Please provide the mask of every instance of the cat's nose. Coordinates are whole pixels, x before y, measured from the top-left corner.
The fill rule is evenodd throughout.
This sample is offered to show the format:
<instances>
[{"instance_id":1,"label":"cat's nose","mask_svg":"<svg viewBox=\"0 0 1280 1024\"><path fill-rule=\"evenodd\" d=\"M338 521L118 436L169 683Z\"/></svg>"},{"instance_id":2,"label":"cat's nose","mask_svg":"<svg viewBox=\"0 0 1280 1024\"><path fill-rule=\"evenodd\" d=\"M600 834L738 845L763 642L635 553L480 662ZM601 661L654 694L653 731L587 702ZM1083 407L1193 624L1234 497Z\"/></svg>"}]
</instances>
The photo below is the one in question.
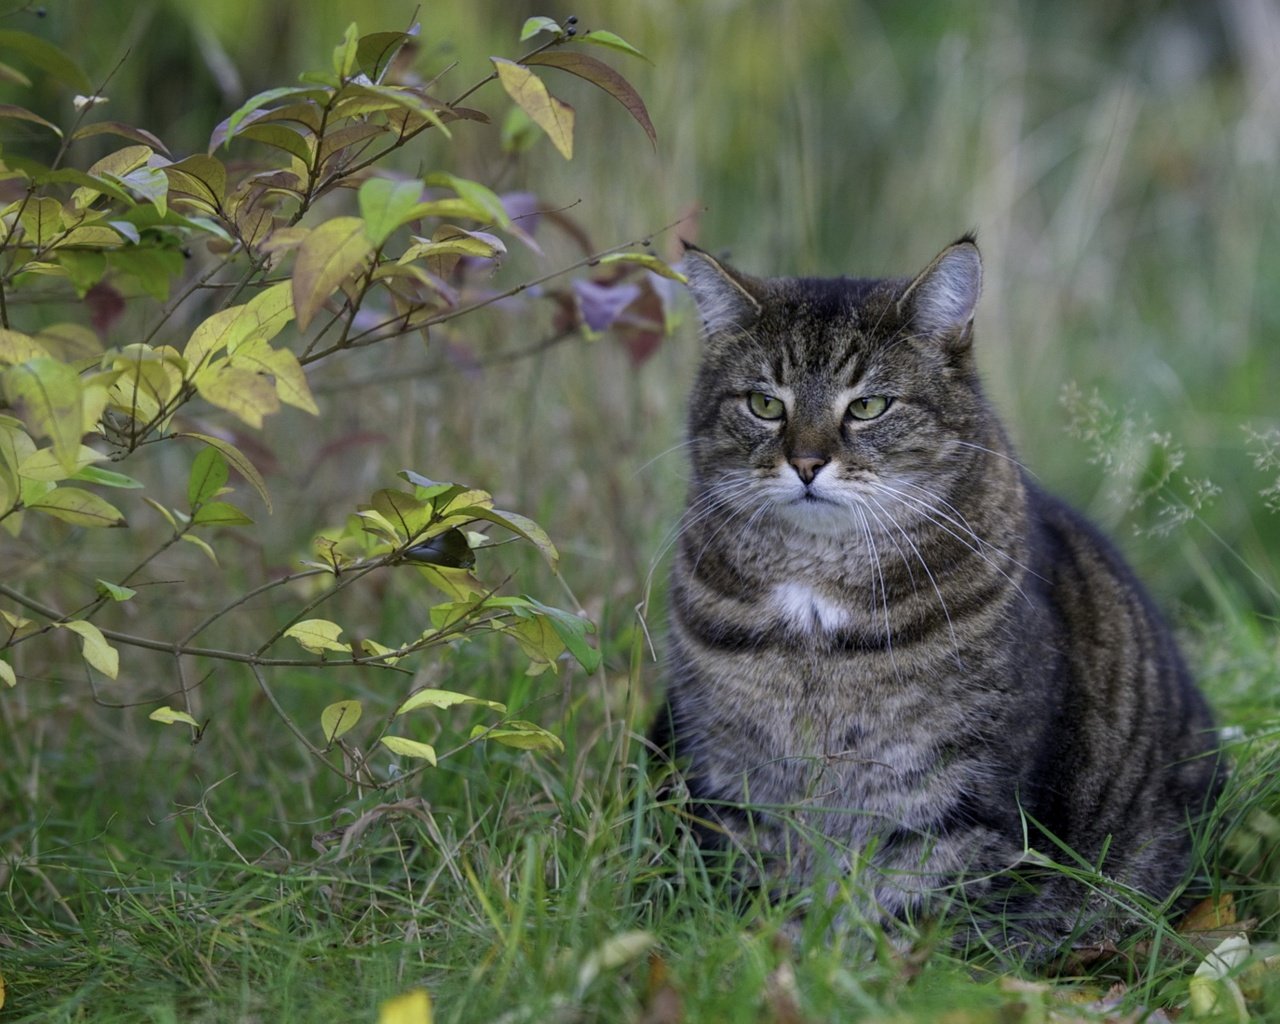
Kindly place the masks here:
<instances>
[{"instance_id":1,"label":"cat's nose","mask_svg":"<svg viewBox=\"0 0 1280 1024\"><path fill-rule=\"evenodd\" d=\"M827 459L809 455L790 457L789 462L803 483L807 485L812 483L823 466L827 465Z\"/></svg>"}]
</instances>

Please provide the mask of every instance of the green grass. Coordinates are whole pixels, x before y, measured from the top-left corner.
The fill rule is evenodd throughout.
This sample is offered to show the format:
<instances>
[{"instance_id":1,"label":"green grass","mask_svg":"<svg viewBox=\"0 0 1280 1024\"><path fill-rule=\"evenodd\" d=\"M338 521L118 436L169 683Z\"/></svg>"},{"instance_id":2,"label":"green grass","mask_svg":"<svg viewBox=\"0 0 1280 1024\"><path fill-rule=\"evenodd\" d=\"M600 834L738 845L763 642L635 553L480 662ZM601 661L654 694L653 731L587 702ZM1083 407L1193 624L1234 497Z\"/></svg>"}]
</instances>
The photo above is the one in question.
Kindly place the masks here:
<instances>
[{"instance_id":1,"label":"green grass","mask_svg":"<svg viewBox=\"0 0 1280 1024\"><path fill-rule=\"evenodd\" d=\"M1124 956L1050 983L1016 978L990 960L958 961L928 927L905 953L866 922L831 932L820 914L797 926L789 905L738 908L679 830L680 804L655 793L639 763L641 734L662 685L634 611L661 647L664 615L662 541L681 510L683 401L698 349L682 305L675 335L639 368L608 338L563 343L537 358L467 373L456 351L485 357L535 343L546 325L498 312L316 369L325 418L282 412L266 429L276 510L247 540L221 538L218 574L196 552L167 554L155 577L183 585L143 589L131 608L161 637L308 554L308 540L406 467L478 485L545 526L562 549L567 585L600 626L602 671L527 678L510 650L479 645L428 662L415 680L493 698L564 736L566 752L549 757L478 745L385 792L356 792L298 748L247 675L223 666L202 679L196 700L211 724L198 746L145 714L173 685L171 660L129 651L120 682L93 695L71 647L22 656L19 687L0 695L0 973L8 989L1 1021L376 1021L379 1001L418 986L430 990L439 1021L1023 1021L1101 1019L1083 1007L1122 981L1118 1016L1184 1004L1198 956L1156 919ZM697 240L758 273L907 273L975 225L989 271L977 329L980 360L1029 466L1115 534L1181 627L1193 665L1232 740L1235 776L1218 812L1224 834L1201 857L1214 892L1234 894L1261 956L1280 943L1280 520L1264 500L1280 466L1256 460L1244 429L1274 430L1280 261L1274 90L1266 91L1276 26L1238 21L1250 5L1144 4L994 4L654 3L578 12L640 45L655 67L606 54L643 92L661 139L657 154L611 100L560 82L580 116L579 156L567 165L546 146L511 164L459 133L457 149L409 155L510 188L536 187L548 206L573 206L600 246L647 235L693 205L705 205ZM224 3L120 13L127 5L53 5L45 28L99 73L135 46L112 91L112 117L199 140L228 109L206 77L192 76L188 104L175 112L169 67L204 67L184 25L200 16L259 90L323 61L350 16L347 3L288 4L290 30L262 33L259 5ZM426 6L425 68L459 59L459 87L487 72L486 53L513 54L519 18L495 2ZM5 548L7 580L43 580L72 592L134 556L66 530L45 547ZM329 701L359 695L371 719L395 706L410 682L378 673L274 678L285 707L311 729ZM416 636L432 598L412 578L384 576L352 596L339 618L373 637ZM501 553L485 573L553 603L572 604L533 560ZM185 478L189 458L156 446L123 467L163 492ZM1247 987L1254 1020L1280 1019L1276 971ZM545 263L513 251L504 282L577 256L551 234ZM474 722L464 707L423 726L443 750ZM400 27L413 5L379 3L361 30ZM252 607L209 642L231 643L276 609ZM1207 477L1222 493L1193 509L1194 485ZM141 505L129 517L142 539L153 526ZM475 100L500 117L502 97L480 92Z\"/></svg>"}]
</instances>

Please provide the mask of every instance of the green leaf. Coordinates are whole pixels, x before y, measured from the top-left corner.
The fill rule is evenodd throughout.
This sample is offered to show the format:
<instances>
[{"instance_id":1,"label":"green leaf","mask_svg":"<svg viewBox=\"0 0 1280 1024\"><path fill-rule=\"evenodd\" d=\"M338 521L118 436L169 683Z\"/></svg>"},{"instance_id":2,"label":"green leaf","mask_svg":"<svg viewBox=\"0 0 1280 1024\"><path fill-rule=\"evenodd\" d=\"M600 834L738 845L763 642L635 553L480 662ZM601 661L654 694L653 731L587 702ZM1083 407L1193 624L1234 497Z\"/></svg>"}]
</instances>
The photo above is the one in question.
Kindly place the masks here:
<instances>
[{"instance_id":1,"label":"green leaf","mask_svg":"<svg viewBox=\"0 0 1280 1024\"><path fill-rule=\"evenodd\" d=\"M200 450L193 462L189 475L187 493L189 507L194 509L215 497L226 484L229 476L228 466L225 458L216 448L207 447Z\"/></svg>"},{"instance_id":2,"label":"green leaf","mask_svg":"<svg viewBox=\"0 0 1280 1024\"><path fill-rule=\"evenodd\" d=\"M365 221L359 217L336 217L316 227L299 247L292 278L292 297L299 329L305 330L313 318L330 296L362 263L373 247L365 230Z\"/></svg>"},{"instance_id":3,"label":"green leaf","mask_svg":"<svg viewBox=\"0 0 1280 1024\"><path fill-rule=\"evenodd\" d=\"M362 703L356 700L343 700L329 705L323 709L321 716L321 725L326 743L331 743L354 727L362 716Z\"/></svg>"},{"instance_id":4,"label":"green leaf","mask_svg":"<svg viewBox=\"0 0 1280 1024\"><path fill-rule=\"evenodd\" d=\"M69 472L75 471L83 429L83 390L79 375L73 367L59 361L47 358L38 358L7 368L0 379L5 397L10 405L17 406L33 436L49 438L58 459Z\"/></svg>"},{"instance_id":5,"label":"green leaf","mask_svg":"<svg viewBox=\"0 0 1280 1024\"><path fill-rule=\"evenodd\" d=\"M6 30L0 32L0 50L14 51L30 62L71 87L78 93L87 94L92 92L93 86L87 76L69 56L59 48L36 36L20 31Z\"/></svg>"},{"instance_id":6,"label":"green leaf","mask_svg":"<svg viewBox=\"0 0 1280 1024\"><path fill-rule=\"evenodd\" d=\"M413 212L422 194L422 184L418 181L395 182L387 179L373 178L363 183L358 192L359 210L365 222L364 230L369 240L375 248L381 247L394 231L413 218Z\"/></svg>"},{"instance_id":7,"label":"green leaf","mask_svg":"<svg viewBox=\"0 0 1280 1024\"><path fill-rule=\"evenodd\" d=\"M143 489L144 484L133 478L115 471L106 470L96 466L86 466L67 479L122 489Z\"/></svg>"},{"instance_id":8,"label":"green leaf","mask_svg":"<svg viewBox=\"0 0 1280 1024\"><path fill-rule=\"evenodd\" d=\"M344 87L341 94L344 98L351 97L361 97L389 102L396 107L406 110L428 121L443 132L446 137L451 137L451 133L431 103L421 95L407 87L357 84L353 83ZM344 105L342 109L345 115L350 108Z\"/></svg>"},{"instance_id":9,"label":"green leaf","mask_svg":"<svg viewBox=\"0 0 1280 1024\"><path fill-rule=\"evenodd\" d=\"M342 632L342 627L334 622L322 619L308 619L297 623L287 629L283 635L294 639L306 650L312 653L322 653L326 651L335 651L347 654L351 653L350 645L339 642L338 638Z\"/></svg>"},{"instance_id":10,"label":"green leaf","mask_svg":"<svg viewBox=\"0 0 1280 1024\"><path fill-rule=\"evenodd\" d=\"M313 139L283 124L273 124L255 123L246 127L239 133L241 138L262 143L295 156L305 164L309 165L314 156Z\"/></svg>"},{"instance_id":11,"label":"green leaf","mask_svg":"<svg viewBox=\"0 0 1280 1024\"><path fill-rule=\"evenodd\" d=\"M548 136L555 147L565 159L571 159L573 150L574 109L552 96L538 77L523 65L497 57L490 57L501 83L510 97Z\"/></svg>"},{"instance_id":12,"label":"green leaf","mask_svg":"<svg viewBox=\"0 0 1280 1024\"><path fill-rule=\"evenodd\" d=\"M121 527L127 525L121 512L96 494L78 488L66 487L57 487L38 499L27 503L27 507L77 525L89 527Z\"/></svg>"},{"instance_id":13,"label":"green leaf","mask_svg":"<svg viewBox=\"0 0 1280 1024\"><path fill-rule=\"evenodd\" d=\"M375 84L380 83L385 73L404 44L412 38L412 34L396 31L372 33L361 37L358 43L356 60L361 70Z\"/></svg>"},{"instance_id":14,"label":"green leaf","mask_svg":"<svg viewBox=\"0 0 1280 1024\"><path fill-rule=\"evenodd\" d=\"M506 711L506 706L498 702L487 700L456 692L439 689L423 689L413 694L401 704L395 713L397 717L422 707L431 707L442 709L465 704L487 707L502 713Z\"/></svg>"},{"instance_id":15,"label":"green leaf","mask_svg":"<svg viewBox=\"0 0 1280 1024\"><path fill-rule=\"evenodd\" d=\"M195 513L191 521L194 526L212 528L251 525L254 521L238 508L226 502L214 501L202 505Z\"/></svg>"},{"instance_id":16,"label":"green leaf","mask_svg":"<svg viewBox=\"0 0 1280 1024\"><path fill-rule=\"evenodd\" d=\"M560 639L568 650L588 673L594 673L601 663L601 653L587 644L584 636L595 631L595 625L589 620L562 610L544 605L528 597L529 604L540 614L546 617Z\"/></svg>"},{"instance_id":17,"label":"green leaf","mask_svg":"<svg viewBox=\"0 0 1280 1024\"><path fill-rule=\"evenodd\" d=\"M498 195L492 190L481 183L445 172L434 172L426 177L425 181L427 185L448 187L468 203L479 207L489 215L488 219L504 228L510 228L512 223Z\"/></svg>"},{"instance_id":18,"label":"green leaf","mask_svg":"<svg viewBox=\"0 0 1280 1024\"><path fill-rule=\"evenodd\" d=\"M544 529L532 520L520 514L492 509L480 506L474 506L463 509L451 510L453 514L466 515L472 518L493 522L526 539L538 549L553 570L558 570L559 552Z\"/></svg>"},{"instance_id":19,"label":"green leaf","mask_svg":"<svg viewBox=\"0 0 1280 1024\"><path fill-rule=\"evenodd\" d=\"M343 42L336 47L333 52L333 65L335 73L342 79L349 78L356 67L359 34L357 25L353 22L347 28L345 32Z\"/></svg>"},{"instance_id":20,"label":"green leaf","mask_svg":"<svg viewBox=\"0 0 1280 1024\"><path fill-rule=\"evenodd\" d=\"M526 41L542 31L552 32L558 35L564 33L561 27L553 18L538 16L528 18L523 24L519 38L521 42Z\"/></svg>"},{"instance_id":21,"label":"green leaf","mask_svg":"<svg viewBox=\"0 0 1280 1024\"><path fill-rule=\"evenodd\" d=\"M292 98L323 98L326 93L316 88L291 86L270 89L251 97L228 118L226 130L225 141L229 142L247 115L260 108L281 99Z\"/></svg>"},{"instance_id":22,"label":"green leaf","mask_svg":"<svg viewBox=\"0 0 1280 1024\"><path fill-rule=\"evenodd\" d=\"M482 738L520 749L564 752L563 742L554 734L533 723L519 720L513 720L493 728L487 728L482 725L475 726L470 733L472 739Z\"/></svg>"},{"instance_id":23,"label":"green leaf","mask_svg":"<svg viewBox=\"0 0 1280 1024\"><path fill-rule=\"evenodd\" d=\"M430 744L423 743L396 736L384 736L379 739L382 744L395 754L425 760L434 768L437 764L436 752Z\"/></svg>"},{"instance_id":24,"label":"green leaf","mask_svg":"<svg viewBox=\"0 0 1280 1024\"><path fill-rule=\"evenodd\" d=\"M579 37L582 41L602 46L637 57L651 64L649 58L631 44L617 34L604 30L592 30Z\"/></svg>"},{"instance_id":25,"label":"green leaf","mask_svg":"<svg viewBox=\"0 0 1280 1024\"><path fill-rule=\"evenodd\" d=\"M119 667L119 658L118 651L109 645L100 629L91 623L82 619L54 624L59 628L64 628L79 635L82 640L82 656L86 662L112 680L117 678Z\"/></svg>"},{"instance_id":26,"label":"green leaf","mask_svg":"<svg viewBox=\"0 0 1280 1024\"><path fill-rule=\"evenodd\" d=\"M129 601L137 593L135 589L99 578L96 581L96 589L99 594L117 602Z\"/></svg>"},{"instance_id":27,"label":"green leaf","mask_svg":"<svg viewBox=\"0 0 1280 1024\"><path fill-rule=\"evenodd\" d=\"M186 724L199 730L200 724L188 713L165 706L156 709L148 715L148 719L164 724Z\"/></svg>"},{"instance_id":28,"label":"green leaf","mask_svg":"<svg viewBox=\"0 0 1280 1024\"><path fill-rule=\"evenodd\" d=\"M262 499L269 513L272 511L272 504L263 478L256 468L240 450L225 440L202 433L190 432L179 432L172 436L192 438L218 450L231 466L252 486Z\"/></svg>"},{"instance_id":29,"label":"green leaf","mask_svg":"<svg viewBox=\"0 0 1280 1024\"><path fill-rule=\"evenodd\" d=\"M0 118L24 120L38 124L52 131L60 137L64 134L58 127L44 118L25 108L9 104L0 104Z\"/></svg>"},{"instance_id":30,"label":"green leaf","mask_svg":"<svg viewBox=\"0 0 1280 1024\"><path fill-rule=\"evenodd\" d=\"M226 169L216 158L201 154L195 154L180 161L160 168L169 179L171 201L186 197L213 213L219 211L224 203L226 188Z\"/></svg>"},{"instance_id":31,"label":"green leaf","mask_svg":"<svg viewBox=\"0 0 1280 1024\"><path fill-rule=\"evenodd\" d=\"M588 81L615 98L632 116L640 125L656 148L657 142L656 132L643 101L639 94L624 77L611 67L591 56L575 51L553 50L533 55L524 62L529 65L554 67Z\"/></svg>"}]
</instances>

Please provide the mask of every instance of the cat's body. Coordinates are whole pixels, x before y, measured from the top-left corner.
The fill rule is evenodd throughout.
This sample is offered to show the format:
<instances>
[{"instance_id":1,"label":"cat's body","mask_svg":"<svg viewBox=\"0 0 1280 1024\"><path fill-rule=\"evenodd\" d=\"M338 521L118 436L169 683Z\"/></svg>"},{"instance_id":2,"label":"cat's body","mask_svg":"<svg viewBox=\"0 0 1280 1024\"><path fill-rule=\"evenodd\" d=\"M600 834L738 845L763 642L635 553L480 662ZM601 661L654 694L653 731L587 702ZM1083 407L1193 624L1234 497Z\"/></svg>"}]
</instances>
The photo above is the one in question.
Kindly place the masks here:
<instances>
[{"instance_id":1,"label":"cat's body","mask_svg":"<svg viewBox=\"0 0 1280 1024\"><path fill-rule=\"evenodd\" d=\"M714 841L765 859L771 879L807 884L829 871L846 872L868 908L885 918L919 917L964 904L999 924L977 926L1001 945L1044 952L1076 930L1096 939L1107 927L1099 904L1055 872L1038 870L1031 850L1070 863L1051 835L1110 876L1159 900L1168 895L1189 868L1188 820L1202 814L1218 786L1211 719L1165 624L1117 553L1082 517L1035 485L1018 463L977 382L970 341L982 267L968 238L947 249L915 280L750 279L691 249L686 265L708 338L688 421L693 477L673 579L667 702L654 736L674 754Z\"/></svg>"}]
</instances>

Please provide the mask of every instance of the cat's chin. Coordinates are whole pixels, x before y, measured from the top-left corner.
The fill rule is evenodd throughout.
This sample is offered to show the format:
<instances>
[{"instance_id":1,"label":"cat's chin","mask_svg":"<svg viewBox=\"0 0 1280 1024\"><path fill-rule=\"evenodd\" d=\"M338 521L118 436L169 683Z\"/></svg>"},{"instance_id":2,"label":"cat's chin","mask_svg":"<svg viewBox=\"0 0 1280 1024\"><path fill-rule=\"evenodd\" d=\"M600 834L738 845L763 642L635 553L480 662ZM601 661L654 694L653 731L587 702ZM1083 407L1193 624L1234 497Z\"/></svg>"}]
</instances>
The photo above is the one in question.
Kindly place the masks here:
<instances>
[{"instance_id":1,"label":"cat's chin","mask_svg":"<svg viewBox=\"0 0 1280 1024\"><path fill-rule=\"evenodd\" d=\"M774 506L775 517L787 530L799 530L814 536L827 537L844 536L859 529L859 521L853 511L846 506L830 500L810 496L779 503Z\"/></svg>"}]
</instances>

